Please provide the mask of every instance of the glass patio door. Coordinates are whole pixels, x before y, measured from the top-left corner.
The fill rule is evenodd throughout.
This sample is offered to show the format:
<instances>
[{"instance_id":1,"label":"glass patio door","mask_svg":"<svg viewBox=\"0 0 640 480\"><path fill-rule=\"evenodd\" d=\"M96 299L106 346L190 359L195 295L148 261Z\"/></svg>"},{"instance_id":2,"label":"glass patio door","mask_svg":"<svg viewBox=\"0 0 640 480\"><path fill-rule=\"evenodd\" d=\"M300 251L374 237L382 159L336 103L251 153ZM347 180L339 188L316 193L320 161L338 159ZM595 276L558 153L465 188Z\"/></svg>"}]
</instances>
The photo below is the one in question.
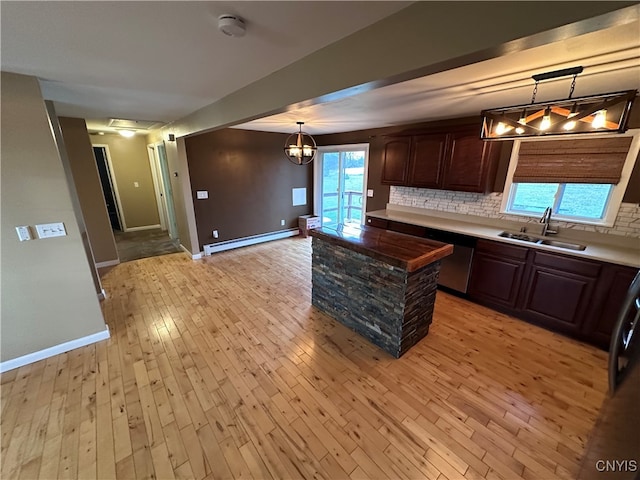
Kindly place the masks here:
<instances>
[{"instance_id":1,"label":"glass patio door","mask_svg":"<svg viewBox=\"0 0 640 480\"><path fill-rule=\"evenodd\" d=\"M365 209L365 188L368 153L368 145L347 145L335 147L320 147L316 167L316 205L317 214L321 217L323 226L335 227L339 224L356 225L362 225Z\"/></svg>"}]
</instances>

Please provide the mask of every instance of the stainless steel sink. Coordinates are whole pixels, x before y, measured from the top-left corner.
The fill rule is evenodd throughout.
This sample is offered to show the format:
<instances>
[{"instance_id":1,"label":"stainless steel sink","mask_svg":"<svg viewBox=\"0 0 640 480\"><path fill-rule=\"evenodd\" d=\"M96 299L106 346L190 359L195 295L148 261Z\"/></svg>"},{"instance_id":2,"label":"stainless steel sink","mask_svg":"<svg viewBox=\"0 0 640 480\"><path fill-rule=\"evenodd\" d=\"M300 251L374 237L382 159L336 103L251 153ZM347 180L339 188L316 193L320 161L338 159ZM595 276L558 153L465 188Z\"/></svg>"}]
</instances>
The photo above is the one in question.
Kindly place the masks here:
<instances>
[{"instance_id":1,"label":"stainless steel sink","mask_svg":"<svg viewBox=\"0 0 640 480\"><path fill-rule=\"evenodd\" d=\"M513 239L532 243L551 246L566 249L578 251L583 251L587 248L585 245L577 244L553 239L543 238L528 235L524 233L518 233L504 231L498 234L498 236L505 238Z\"/></svg>"},{"instance_id":2,"label":"stainless steel sink","mask_svg":"<svg viewBox=\"0 0 640 480\"><path fill-rule=\"evenodd\" d=\"M535 243L552 246L562 248L579 251L583 251L587 248L585 245L577 244L570 243L556 240L546 239L542 239Z\"/></svg>"},{"instance_id":3,"label":"stainless steel sink","mask_svg":"<svg viewBox=\"0 0 640 480\"><path fill-rule=\"evenodd\" d=\"M539 241L540 239L537 237L533 237L528 235L524 233L515 233L504 231L500 233L499 232L498 236L506 238L524 241L530 242L534 243Z\"/></svg>"}]
</instances>

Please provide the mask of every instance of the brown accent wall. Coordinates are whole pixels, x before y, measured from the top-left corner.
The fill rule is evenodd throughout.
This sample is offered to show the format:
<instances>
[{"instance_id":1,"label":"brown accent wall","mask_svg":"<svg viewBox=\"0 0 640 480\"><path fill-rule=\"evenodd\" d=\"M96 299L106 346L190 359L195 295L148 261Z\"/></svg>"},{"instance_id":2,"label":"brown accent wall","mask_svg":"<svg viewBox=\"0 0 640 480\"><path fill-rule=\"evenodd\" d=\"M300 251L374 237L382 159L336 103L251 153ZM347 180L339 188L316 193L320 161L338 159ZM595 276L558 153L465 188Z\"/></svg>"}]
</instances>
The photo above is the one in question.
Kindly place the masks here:
<instances>
[{"instance_id":1,"label":"brown accent wall","mask_svg":"<svg viewBox=\"0 0 640 480\"><path fill-rule=\"evenodd\" d=\"M145 136L138 135L131 138L125 138L118 134L106 134L102 136L91 136L92 145L107 145L113 167L125 223L127 229L156 225L160 223L147 147L147 141ZM134 182L138 182L138 187L134 186Z\"/></svg>"},{"instance_id":2,"label":"brown accent wall","mask_svg":"<svg viewBox=\"0 0 640 480\"><path fill-rule=\"evenodd\" d=\"M74 181L94 258L96 263L118 260L118 255L112 229L109 220L95 159L86 125L85 120L80 118L59 117L60 124Z\"/></svg>"},{"instance_id":3,"label":"brown accent wall","mask_svg":"<svg viewBox=\"0 0 640 480\"><path fill-rule=\"evenodd\" d=\"M312 213L313 185L313 165L297 166L289 162L284 155L283 148L287 134L282 134L234 129L224 129L187 138L185 142L200 249L206 244L283 230L297 227L298 216ZM307 188L307 205L292 207L292 188ZM208 200L196 199L197 190L208 190ZM214 239L212 233L214 229L218 230L220 238ZM285 220L285 226L280 225L281 218Z\"/></svg>"}]
</instances>

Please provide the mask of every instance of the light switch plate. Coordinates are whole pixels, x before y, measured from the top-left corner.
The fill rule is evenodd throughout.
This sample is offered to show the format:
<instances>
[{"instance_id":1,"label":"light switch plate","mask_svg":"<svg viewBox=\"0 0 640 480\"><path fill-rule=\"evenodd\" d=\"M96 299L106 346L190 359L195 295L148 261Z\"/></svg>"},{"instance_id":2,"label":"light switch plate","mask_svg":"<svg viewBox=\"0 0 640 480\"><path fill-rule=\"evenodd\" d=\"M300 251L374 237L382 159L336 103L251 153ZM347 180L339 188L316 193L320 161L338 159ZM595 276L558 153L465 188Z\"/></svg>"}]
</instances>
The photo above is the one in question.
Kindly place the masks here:
<instances>
[{"instance_id":1,"label":"light switch plate","mask_svg":"<svg viewBox=\"0 0 640 480\"><path fill-rule=\"evenodd\" d=\"M63 236L67 235L64 224L62 222L53 223L36 225L36 229L39 239L55 237Z\"/></svg>"},{"instance_id":2,"label":"light switch plate","mask_svg":"<svg viewBox=\"0 0 640 480\"><path fill-rule=\"evenodd\" d=\"M197 191L197 199L208 199L208 191Z\"/></svg>"},{"instance_id":3,"label":"light switch plate","mask_svg":"<svg viewBox=\"0 0 640 480\"><path fill-rule=\"evenodd\" d=\"M373 197L374 195L374 190L372 189L368 189L367 192L367 197Z\"/></svg>"},{"instance_id":4,"label":"light switch plate","mask_svg":"<svg viewBox=\"0 0 640 480\"><path fill-rule=\"evenodd\" d=\"M17 226L16 229L18 237L21 242L24 241L32 240L32 238L30 230L28 226Z\"/></svg>"}]
</instances>

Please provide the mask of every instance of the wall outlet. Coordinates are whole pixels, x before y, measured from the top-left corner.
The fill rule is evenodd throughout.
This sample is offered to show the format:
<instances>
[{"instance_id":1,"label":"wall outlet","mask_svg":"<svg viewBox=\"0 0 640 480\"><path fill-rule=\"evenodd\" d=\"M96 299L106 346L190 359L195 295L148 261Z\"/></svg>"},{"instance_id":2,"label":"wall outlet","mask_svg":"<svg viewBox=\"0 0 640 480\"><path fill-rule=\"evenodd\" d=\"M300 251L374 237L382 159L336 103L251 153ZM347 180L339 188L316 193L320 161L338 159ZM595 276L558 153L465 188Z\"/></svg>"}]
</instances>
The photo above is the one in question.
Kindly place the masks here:
<instances>
[{"instance_id":1,"label":"wall outlet","mask_svg":"<svg viewBox=\"0 0 640 480\"><path fill-rule=\"evenodd\" d=\"M374 195L374 190L372 189L367 189L367 197L373 197Z\"/></svg>"},{"instance_id":2,"label":"wall outlet","mask_svg":"<svg viewBox=\"0 0 640 480\"><path fill-rule=\"evenodd\" d=\"M208 199L208 191L197 191L197 199Z\"/></svg>"},{"instance_id":3,"label":"wall outlet","mask_svg":"<svg viewBox=\"0 0 640 480\"><path fill-rule=\"evenodd\" d=\"M213 230L212 235L213 233L213 238L217 239L219 236L218 230Z\"/></svg>"},{"instance_id":4,"label":"wall outlet","mask_svg":"<svg viewBox=\"0 0 640 480\"><path fill-rule=\"evenodd\" d=\"M134 186L135 188L139 188L139 182L135 181L137 182L134 182Z\"/></svg>"},{"instance_id":5,"label":"wall outlet","mask_svg":"<svg viewBox=\"0 0 640 480\"><path fill-rule=\"evenodd\" d=\"M280 223L282 225L280 226L285 226L286 224L285 219L282 219Z\"/></svg>"}]
</instances>

